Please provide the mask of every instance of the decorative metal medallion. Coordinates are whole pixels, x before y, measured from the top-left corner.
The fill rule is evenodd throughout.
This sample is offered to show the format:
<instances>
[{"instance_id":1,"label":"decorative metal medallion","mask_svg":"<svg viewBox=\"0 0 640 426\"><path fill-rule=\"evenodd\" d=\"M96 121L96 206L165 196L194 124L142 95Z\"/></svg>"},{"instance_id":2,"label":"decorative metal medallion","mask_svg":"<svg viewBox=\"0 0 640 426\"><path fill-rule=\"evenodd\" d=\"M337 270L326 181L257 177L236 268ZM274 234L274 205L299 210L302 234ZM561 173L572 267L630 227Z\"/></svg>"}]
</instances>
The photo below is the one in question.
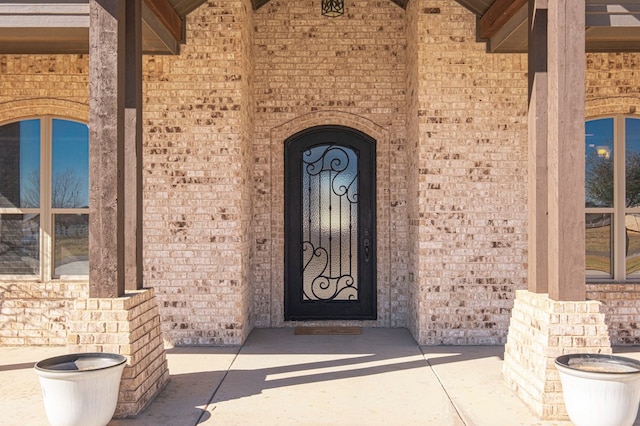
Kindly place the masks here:
<instances>
[{"instance_id":1,"label":"decorative metal medallion","mask_svg":"<svg viewBox=\"0 0 640 426\"><path fill-rule=\"evenodd\" d=\"M344 0L321 0L322 12L322 16L332 17L336 17L340 16L344 14Z\"/></svg>"}]
</instances>

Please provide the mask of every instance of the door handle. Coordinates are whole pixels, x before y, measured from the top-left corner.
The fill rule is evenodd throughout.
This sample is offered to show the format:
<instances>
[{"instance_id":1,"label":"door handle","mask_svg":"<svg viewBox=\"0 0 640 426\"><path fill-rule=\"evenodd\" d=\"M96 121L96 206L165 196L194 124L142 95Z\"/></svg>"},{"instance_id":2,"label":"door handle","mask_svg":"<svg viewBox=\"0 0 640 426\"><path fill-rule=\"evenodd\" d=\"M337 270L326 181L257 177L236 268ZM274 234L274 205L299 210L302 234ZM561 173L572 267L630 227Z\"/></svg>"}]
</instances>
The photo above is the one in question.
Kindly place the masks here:
<instances>
[{"instance_id":1,"label":"door handle","mask_svg":"<svg viewBox=\"0 0 640 426\"><path fill-rule=\"evenodd\" d=\"M370 260L370 243L369 238L365 238L364 241L364 254L365 262L369 262Z\"/></svg>"}]
</instances>

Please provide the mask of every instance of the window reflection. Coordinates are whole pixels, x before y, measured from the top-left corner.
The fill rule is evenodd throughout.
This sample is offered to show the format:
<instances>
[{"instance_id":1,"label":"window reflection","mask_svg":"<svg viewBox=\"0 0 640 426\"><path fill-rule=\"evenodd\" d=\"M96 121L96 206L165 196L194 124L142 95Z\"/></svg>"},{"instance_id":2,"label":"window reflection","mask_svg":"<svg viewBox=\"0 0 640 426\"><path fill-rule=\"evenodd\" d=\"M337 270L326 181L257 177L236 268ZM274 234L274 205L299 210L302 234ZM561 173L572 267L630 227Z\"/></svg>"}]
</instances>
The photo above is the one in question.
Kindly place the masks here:
<instances>
[{"instance_id":1,"label":"window reflection","mask_svg":"<svg viewBox=\"0 0 640 426\"><path fill-rule=\"evenodd\" d=\"M87 275L89 270L88 253L88 215L84 214L56 214L54 221L55 238L54 247L54 260L55 266L54 275L58 277L64 275Z\"/></svg>"},{"instance_id":2,"label":"window reflection","mask_svg":"<svg viewBox=\"0 0 640 426\"><path fill-rule=\"evenodd\" d=\"M84 124L65 120L54 119L52 125L52 208L77 208L88 207L88 174L88 137L88 126Z\"/></svg>"},{"instance_id":3,"label":"window reflection","mask_svg":"<svg viewBox=\"0 0 640 426\"><path fill-rule=\"evenodd\" d=\"M626 239L625 244L626 266L626 271L627 275L635 274L640 277L640 214L627 214L625 217L625 227Z\"/></svg>"},{"instance_id":4,"label":"window reflection","mask_svg":"<svg viewBox=\"0 0 640 426\"><path fill-rule=\"evenodd\" d=\"M0 125L0 275L39 275L46 280L54 276L88 274L88 200L89 170L88 157L89 139L88 126L82 123L45 116L36 119L31 119ZM41 206L40 200L43 188L50 192L51 202ZM53 220L40 221L42 216ZM53 252L43 253L45 249Z\"/></svg>"},{"instance_id":5,"label":"window reflection","mask_svg":"<svg viewBox=\"0 0 640 426\"><path fill-rule=\"evenodd\" d=\"M640 207L640 119L625 118L625 145L626 153L625 157L626 199L626 207Z\"/></svg>"},{"instance_id":6,"label":"window reflection","mask_svg":"<svg viewBox=\"0 0 640 426\"><path fill-rule=\"evenodd\" d=\"M625 118L625 146L626 150L625 167L625 189L626 207L630 209L640 207L640 119L634 118ZM625 231L626 235L625 248L625 267L627 276L636 278L640 277L640 213L634 212L630 212L625 215Z\"/></svg>"},{"instance_id":7,"label":"window reflection","mask_svg":"<svg viewBox=\"0 0 640 426\"><path fill-rule=\"evenodd\" d=\"M594 275L612 276L611 264L612 250L612 214L586 214L586 265L587 273Z\"/></svg>"},{"instance_id":8,"label":"window reflection","mask_svg":"<svg viewBox=\"0 0 640 426\"><path fill-rule=\"evenodd\" d=\"M38 208L40 204L40 120L34 119L4 125L0 127L0 208Z\"/></svg>"},{"instance_id":9,"label":"window reflection","mask_svg":"<svg viewBox=\"0 0 640 426\"><path fill-rule=\"evenodd\" d=\"M40 217L36 214L0 214L0 274L5 275L30 275L39 273L39 239Z\"/></svg>"},{"instance_id":10,"label":"window reflection","mask_svg":"<svg viewBox=\"0 0 640 426\"><path fill-rule=\"evenodd\" d=\"M586 207L613 207L614 169L613 165L614 157L614 146L613 148L614 135L613 118L593 120L586 123L585 154L585 178L586 188L585 186Z\"/></svg>"}]
</instances>

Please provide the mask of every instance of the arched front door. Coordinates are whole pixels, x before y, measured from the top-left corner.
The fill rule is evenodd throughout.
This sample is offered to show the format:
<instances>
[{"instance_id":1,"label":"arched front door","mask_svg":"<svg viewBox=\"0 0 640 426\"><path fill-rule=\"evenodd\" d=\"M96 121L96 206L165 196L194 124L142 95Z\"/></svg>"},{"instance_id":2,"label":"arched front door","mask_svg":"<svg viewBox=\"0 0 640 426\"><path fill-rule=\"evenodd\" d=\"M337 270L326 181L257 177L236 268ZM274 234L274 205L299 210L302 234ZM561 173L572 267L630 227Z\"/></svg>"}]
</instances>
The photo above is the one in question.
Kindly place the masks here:
<instances>
[{"instance_id":1,"label":"arched front door","mask_svg":"<svg viewBox=\"0 0 640 426\"><path fill-rule=\"evenodd\" d=\"M285 141L285 320L372 319L376 319L375 140L357 130L336 126L319 126L297 133Z\"/></svg>"}]
</instances>

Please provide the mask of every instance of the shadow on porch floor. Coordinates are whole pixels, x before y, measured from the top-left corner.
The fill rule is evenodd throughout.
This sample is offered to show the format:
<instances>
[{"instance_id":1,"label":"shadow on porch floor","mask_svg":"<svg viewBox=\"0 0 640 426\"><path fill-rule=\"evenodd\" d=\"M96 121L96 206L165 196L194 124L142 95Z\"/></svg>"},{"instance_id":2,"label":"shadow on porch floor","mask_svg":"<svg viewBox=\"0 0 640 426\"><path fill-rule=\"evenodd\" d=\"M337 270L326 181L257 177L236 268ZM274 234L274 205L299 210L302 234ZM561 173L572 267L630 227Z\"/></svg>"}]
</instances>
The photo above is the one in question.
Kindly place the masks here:
<instances>
[{"instance_id":1,"label":"shadow on porch floor","mask_svg":"<svg viewBox=\"0 0 640 426\"><path fill-rule=\"evenodd\" d=\"M298 426L329 425L468 425L488 426L515 425L565 426L571 423L541 421L506 387L501 377L503 346L455 346L419 347L406 329L364 329L362 335L306 336L294 335L294 329L255 329L243 347L223 348L200 347L176 348L167 351L171 379L167 386L145 411L135 418L115 420L109 426L168 425L172 426L213 425L294 425ZM36 361L65 352L64 348L0 348L0 423L4 425L47 425L38 383L32 367ZM640 348L617 348L619 353L640 359Z\"/></svg>"}]
</instances>

